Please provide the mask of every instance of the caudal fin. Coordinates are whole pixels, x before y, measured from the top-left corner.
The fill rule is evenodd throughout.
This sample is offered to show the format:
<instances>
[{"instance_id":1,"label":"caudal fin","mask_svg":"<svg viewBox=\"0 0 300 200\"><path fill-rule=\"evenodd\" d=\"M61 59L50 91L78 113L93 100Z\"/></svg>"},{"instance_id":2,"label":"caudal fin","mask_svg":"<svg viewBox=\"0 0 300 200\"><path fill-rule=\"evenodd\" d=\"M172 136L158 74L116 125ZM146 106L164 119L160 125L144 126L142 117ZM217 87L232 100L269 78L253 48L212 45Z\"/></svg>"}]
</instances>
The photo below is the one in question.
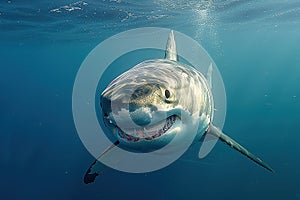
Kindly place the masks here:
<instances>
[{"instance_id":1,"label":"caudal fin","mask_svg":"<svg viewBox=\"0 0 300 200\"><path fill-rule=\"evenodd\" d=\"M206 76L207 81L209 85L210 89L212 89L212 74L213 70L212 63L211 63L208 68L208 70Z\"/></svg>"}]
</instances>

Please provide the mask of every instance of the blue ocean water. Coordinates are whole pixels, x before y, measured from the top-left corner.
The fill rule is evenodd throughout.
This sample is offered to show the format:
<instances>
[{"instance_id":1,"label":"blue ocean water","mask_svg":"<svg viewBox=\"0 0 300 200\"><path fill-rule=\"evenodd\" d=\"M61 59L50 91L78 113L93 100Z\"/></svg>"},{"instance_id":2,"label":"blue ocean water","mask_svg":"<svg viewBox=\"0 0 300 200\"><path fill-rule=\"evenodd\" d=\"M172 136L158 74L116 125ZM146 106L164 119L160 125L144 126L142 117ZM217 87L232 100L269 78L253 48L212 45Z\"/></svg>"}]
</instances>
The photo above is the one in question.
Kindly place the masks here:
<instances>
[{"instance_id":1,"label":"blue ocean water","mask_svg":"<svg viewBox=\"0 0 300 200\"><path fill-rule=\"evenodd\" d=\"M300 118L300 91L299 87L300 73L300 2L296 0L281 1L277 0L256 1L252 0L206 1L160 0L138 1L129 0L73 1L16 1L0 1L0 86L1 90L0 105L0 178L0 199L184 199L300 199L300 138L297 126ZM145 26L164 27L182 32L198 41L208 52L214 60L222 74L227 96L227 113L224 131L262 158L274 168L275 173L270 173L258 166L227 146L219 142L210 154L204 160L198 160L197 155L187 152L187 158L179 160L162 170L145 174L129 174L112 170L108 170L92 184L86 185L82 181L85 172L94 159L87 151L77 135L72 114L72 91L76 74L82 62L91 50L103 40L122 31Z\"/></svg>"}]
</instances>

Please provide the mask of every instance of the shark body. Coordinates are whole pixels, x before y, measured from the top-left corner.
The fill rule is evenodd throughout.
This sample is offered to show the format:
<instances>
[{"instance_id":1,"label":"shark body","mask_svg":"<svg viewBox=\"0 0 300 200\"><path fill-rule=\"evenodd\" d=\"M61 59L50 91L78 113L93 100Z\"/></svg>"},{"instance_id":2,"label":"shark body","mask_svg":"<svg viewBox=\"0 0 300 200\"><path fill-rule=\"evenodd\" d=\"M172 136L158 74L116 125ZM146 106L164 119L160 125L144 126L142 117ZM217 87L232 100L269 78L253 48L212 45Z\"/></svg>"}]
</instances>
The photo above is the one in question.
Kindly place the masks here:
<instances>
[{"instance_id":1,"label":"shark body","mask_svg":"<svg viewBox=\"0 0 300 200\"><path fill-rule=\"evenodd\" d=\"M166 47L165 55L164 59L147 60L138 64L112 81L101 94L100 103L104 123L109 129L109 136L114 139L114 144L104 151L99 157L105 156L116 146L120 147L127 150L141 153L154 151L168 145L173 139L175 135L179 135L179 142L172 145L180 147L186 140L192 131L196 131L196 141L208 135L219 138L223 142L244 155L269 171L273 171L270 167L259 158L251 153L242 146L225 134L217 127L213 125L214 105L213 96L211 91L212 83L212 65L210 65L206 77L194 68L180 62L179 63L173 31L171 31ZM94 181L95 177L99 175L103 170L103 166L97 159L90 167L85 175L84 182L89 183Z\"/></svg>"}]
</instances>

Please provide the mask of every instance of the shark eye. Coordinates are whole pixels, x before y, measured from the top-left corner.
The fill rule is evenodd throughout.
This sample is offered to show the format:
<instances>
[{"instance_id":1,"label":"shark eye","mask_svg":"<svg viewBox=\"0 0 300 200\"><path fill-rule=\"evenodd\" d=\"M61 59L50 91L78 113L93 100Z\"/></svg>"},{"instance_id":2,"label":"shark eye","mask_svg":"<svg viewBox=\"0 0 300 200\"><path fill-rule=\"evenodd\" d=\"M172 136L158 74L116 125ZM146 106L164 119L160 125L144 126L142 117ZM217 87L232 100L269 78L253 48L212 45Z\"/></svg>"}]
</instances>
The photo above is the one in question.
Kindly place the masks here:
<instances>
[{"instance_id":1,"label":"shark eye","mask_svg":"<svg viewBox=\"0 0 300 200\"><path fill-rule=\"evenodd\" d=\"M170 94L171 95L169 90L165 90L165 96L167 99L170 98Z\"/></svg>"}]
</instances>

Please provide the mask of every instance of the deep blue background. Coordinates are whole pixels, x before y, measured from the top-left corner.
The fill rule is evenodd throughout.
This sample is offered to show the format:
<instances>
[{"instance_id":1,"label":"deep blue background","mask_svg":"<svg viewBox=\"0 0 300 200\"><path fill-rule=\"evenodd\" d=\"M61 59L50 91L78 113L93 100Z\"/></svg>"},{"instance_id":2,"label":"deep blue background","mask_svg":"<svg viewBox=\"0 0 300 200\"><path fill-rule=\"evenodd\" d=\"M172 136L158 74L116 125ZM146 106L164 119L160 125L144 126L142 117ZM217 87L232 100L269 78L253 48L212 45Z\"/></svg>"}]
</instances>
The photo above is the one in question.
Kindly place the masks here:
<instances>
[{"instance_id":1,"label":"deep blue background","mask_svg":"<svg viewBox=\"0 0 300 200\"><path fill-rule=\"evenodd\" d=\"M130 1L107 1L86 1L87 5L66 1L53 2L27 1L4 1L0 2L0 155L0 199L194 199L300 199L300 163L299 159L300 141L298 127L300 116L300 69L300 4L297 0L283 1L213 1L210 6L200 1L165 1L161 0L140 2ZM109 170L93 184L85 185L82 177L93 158L84 147L77 135L72 116L72 89L76 74L82 62L89 52L101 41L121 31L144 26L156 26L175 29L186 34L195 39L204 46L214 60L222 74L227 94L228 111L224 131L262 158L274 168L275 174L267 172L225 145L218 143L212 152L203 160L198 160L196 154L198 147L193 147L186 157L159 171L146 174L129 174ZM77 10L68 11L60 7L65 5L82 8ZM60 12L50 11L56 8L60 8Z\"/></svg>"}]
</instances>

